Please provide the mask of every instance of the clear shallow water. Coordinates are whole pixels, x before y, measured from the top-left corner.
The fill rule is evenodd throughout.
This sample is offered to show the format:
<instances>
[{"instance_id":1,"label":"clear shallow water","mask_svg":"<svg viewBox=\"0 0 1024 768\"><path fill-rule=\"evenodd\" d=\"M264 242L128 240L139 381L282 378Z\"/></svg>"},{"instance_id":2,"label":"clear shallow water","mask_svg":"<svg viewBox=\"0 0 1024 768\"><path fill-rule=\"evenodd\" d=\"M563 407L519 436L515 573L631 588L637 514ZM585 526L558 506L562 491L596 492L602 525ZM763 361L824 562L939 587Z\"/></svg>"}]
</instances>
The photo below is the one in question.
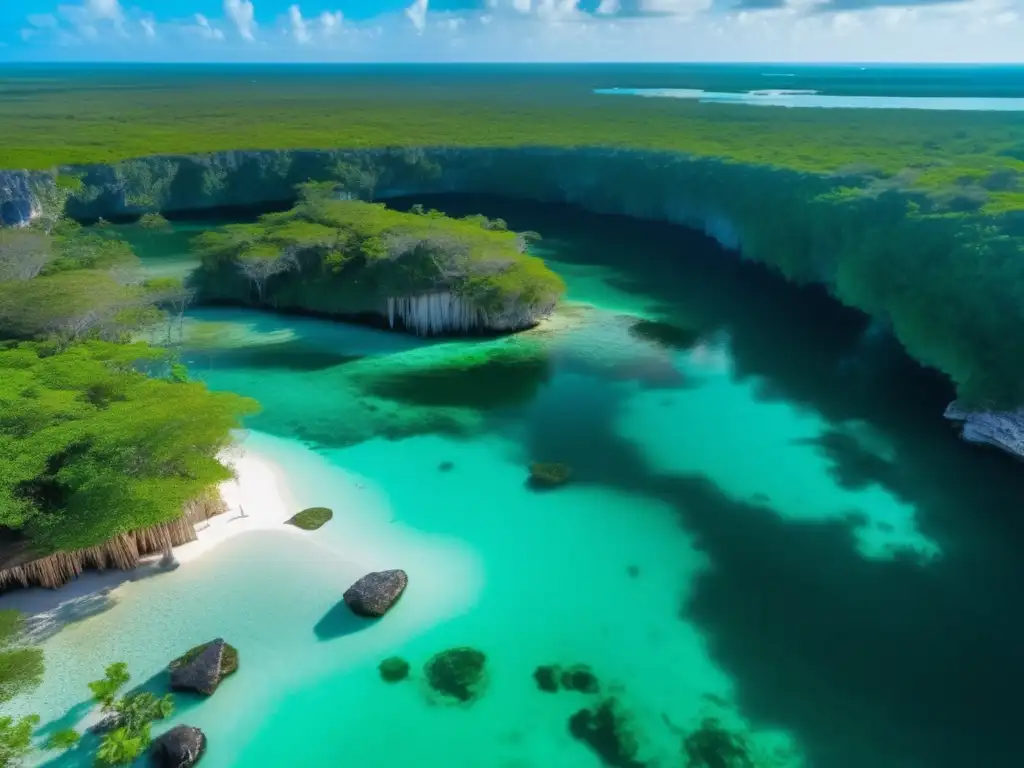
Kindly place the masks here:
<instances>
[{"instance_id":1,"label":"clear shallow water","mask_svg":"<svg viewBox=\"0 0 1024 768\"><path fill-rule=\"evenodd\" d=\"M916 109L950 111L1024 111L1024 98L998 97L847 95L823 94L810 90L767 89L742 92L718 92L681 88L608 88L594 90L598 95L622 95L652 98L669 98L695 100L704 103L739 104L799 108L901 109Z\"/></svg>"},{"instance_id":2,"label":"clear shallow water","mask_svg":"<svg viewBox=\"0 0 1024 768\"><path fill-rule=\"evenodd\" d=\"M530 675L540 663L587 663L632 714L645 763L681 767L680 734L708 714L719 715L776 758L762 765L800 764L778 746L791 742L814 768L939 768L1006 763L1015 757L1016 686L1024 680L1017 592L1024 573L1019 555L1021 476L1013 462L962 446L938 417L949 390L871 334L862 319L713 248L704 238L667 227L487 199L443 198L426 202L454 213L481 212L545 234L541 251L568 280L570 304L546 327L510 340L426 342L363 328L235 310L196 310L186 326L184 357L210 385L258 397L265 406L245 444L281 464L297 505L328 504L336 518L318 533L248 533L182 570L123 586L106 609L47 640L50 668L44 687L21 705L54 721L83 699L86 685L110 659L125 659L141 682L188 646L220 634L240 648L243 668L208 702L182 702L177 719L204 727L212 743L204 766L363 765L599 766L597 758L567 734L567 717L592 700L579 694L538 692ZM431 705L418 671L432 652L466 644L487 652L491 681L481 701L468 708ZM410 571L410 591L384 622L361 629L334 607L348 584L365 570L397 566ZM574 484L545 495L525 488L525 466L533 460L565 461L574 468ZM679 349L636 336L637 318L665 320L692 331L693 343ZM375 663L396 652L412 661L417 679L393 687L380 682Z\"/></svg>"}]
</instances>

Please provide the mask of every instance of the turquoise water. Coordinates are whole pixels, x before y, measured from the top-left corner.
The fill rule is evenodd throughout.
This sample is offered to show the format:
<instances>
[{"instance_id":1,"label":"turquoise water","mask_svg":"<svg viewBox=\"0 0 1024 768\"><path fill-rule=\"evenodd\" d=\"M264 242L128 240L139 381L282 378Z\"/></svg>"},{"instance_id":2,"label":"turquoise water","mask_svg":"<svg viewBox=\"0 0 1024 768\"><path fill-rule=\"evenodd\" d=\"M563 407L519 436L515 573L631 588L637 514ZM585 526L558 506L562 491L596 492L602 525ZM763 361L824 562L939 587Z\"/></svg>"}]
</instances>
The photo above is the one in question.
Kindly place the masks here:
<instances>
[{"instance_id":1,"label":"turquoise water","mask_svg":"<svg viewBox=\"0 0 1024 768\"><path fill-rule=\"evenodd\" d=\"M900 109L916 109L950 111L1024 111L1024 98L1000 97L843 95L823 94L810 90L766 89L743 92L714 92L697 89L662 88L607 88L594 90L599 95L625 95L652 98L669 98L695 100L704 103L738 104L798 108Z\"/></svg>"},{"instance_id":2,"label":"turquoise water","mask_svg":"<svg viewBox=\"0 0 1024 768\"><path fill-rule=\"evenodd\" d=\"M183 333L183 357L210 386L258 397L265 407L242 440L243 450L271 458L283 470L294 506L332 505L336 518L315 534L288 530L245 533L174 572L127 583L45 641L49 669L43 686L18 706L42 714L48 730L82 717L87 683L115 658L128 661L137 681L159 685L165 663L191 645L221 635L239 648L242 668L208 701L180 698L176 721L202 726L211 740L204 766L231 768L287 765L597 767L602 761L567 730L569 716L611 694L631 719L641 765L683 767L682 736L712 715L749 740L760 767L931 768L1009 764L1016 757L1016 682L1024 680L1017 589L1024 575L1018 548L1024 480L1012 461L962 445L939 416L950 391L940 379L914 366L856 315L719 250L703 237L670 227L485 198L446 197L421 201L453 213L481 212L546 236L538 250L568 280L569 300L548 325L513 338L481 341L424 341L371 329L227 308L191 311ZM421 669L434 652L465 644L487 653L488 686L472 706L445 706L429 695ZM337 605L345 588L364 571L392 567L407 569L411 586L397 607L377 624L355 622ZM537 665L589 664L601 682L602 696L540 692L531 677ZM574 471L570 485L543 494L524 484L531 461L565 461ZM375 665L395 653L413 663L413 679L396 685L382 683ZM641 334L640 319L672 324L671 342ZM143 255L148 270L184 255L162 246Z\"/></svg>"}]
</instances>

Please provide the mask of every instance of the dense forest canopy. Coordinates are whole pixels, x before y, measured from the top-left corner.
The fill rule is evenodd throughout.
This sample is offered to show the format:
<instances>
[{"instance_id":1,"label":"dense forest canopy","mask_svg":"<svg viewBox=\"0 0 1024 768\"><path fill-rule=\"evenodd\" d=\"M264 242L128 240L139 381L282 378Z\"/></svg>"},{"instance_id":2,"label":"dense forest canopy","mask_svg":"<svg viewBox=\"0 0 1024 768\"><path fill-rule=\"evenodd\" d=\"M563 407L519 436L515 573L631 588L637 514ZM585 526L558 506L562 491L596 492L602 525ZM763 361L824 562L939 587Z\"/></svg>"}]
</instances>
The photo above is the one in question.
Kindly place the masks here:
<instances>
[{"instance_id":1,"label":"dense forest canopy","mask_svg":"<svg viewBox=\"0 0 1024 768\"><path fill-rule=\"evenodd\" d=\"M531 306L552 304L564 290L564 282L539 259L524 252L531 234L509 232L504 223L478 216L455 220L435 211L398 212L379 204L332 198L333 183L304 185L301 201L289 211L265 215L258 223L230 225L197 237L196 246L203 262L194 282L216 297L224 284L247 284L250 297L262 303L342 313L382 306L385 298L418 295L440 290L449 291L488 311L501 311L508 305Z\"/></svg>"},{"instance_id":2,"label":"dense forest canopy","mask_svg":"<svg viewBox=\"0 0 1024 768\"><path fill-rule=\"evenodd\" d=\"M1012 183L1024 170L1024 114L1008 112L933 112L921 110L778 109L698 103L684 100L596 96L592 89L616 86L739 89L764 86L732 75L665 70L618 71L605 69L537 71L529 68L500 70L421 67L416 69L329 71L298 68L292 71L202 70L188 72L172 69L26 72L0 77L0 168L48 169L64 165L107 163L151 155L205 153L225 150L461 146L509 147L513 146L616 147L670 151L818 173L865 168L885 179L910 170L915 187L936 189L983 182L998 187L987 191L992 211L1024 209L1024 190ZM842 84L831 83L836 92L845 92Z\"/></svg>"},{"instance_id":3,"label":"dense forest canopy","mask_svg":"<svg viewBox=\"0 0 1024 768\"><path fill-rule=\"evenodd\" d=\"M210 393L201 383L190 382L166 350L131 342L138 330L173 321L188 293L179 281L145 280L136 271L137 261L128 244L99 229L87 230L65 221L48 233L38 226L21 230L0 230L0 555L5 547L35 555L99 545L116 535L180 518L184 506L230 475L215 456L230 442L230 433L256 405L235 395Z\"/></svg>"}]
</instances>

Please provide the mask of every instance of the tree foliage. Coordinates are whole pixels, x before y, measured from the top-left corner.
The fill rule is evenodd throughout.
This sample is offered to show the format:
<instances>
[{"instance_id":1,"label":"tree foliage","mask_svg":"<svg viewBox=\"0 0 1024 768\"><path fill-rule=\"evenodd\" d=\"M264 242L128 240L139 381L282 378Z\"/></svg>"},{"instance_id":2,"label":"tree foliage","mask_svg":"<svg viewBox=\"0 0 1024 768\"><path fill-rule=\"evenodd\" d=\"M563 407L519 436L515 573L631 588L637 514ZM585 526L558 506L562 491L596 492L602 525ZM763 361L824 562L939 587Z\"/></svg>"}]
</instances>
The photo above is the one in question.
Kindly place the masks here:
<instances>
[{"instance_id":1,"label":"tree foliage","mask_svg":"<svg viewBox=\"0 0 1024 768\"><path fill-rule=\"evenodd\" d=\"M196 282L207 292L230 291L241 273L256 289L256 301L338 313L379 306L385 297L418 295L443 290L459 294L483 309L498 309L510 303L529 304L551 302L565 289L563 283L540 259L524 254L523 241L500 220L492 221L480 215L457 220L435 211L397 212L382 205L331 198L332 184L308 184L300 189L300 203L290 211L266 215L257 224L233 225L201 235L195 242L203 265Z\"/></svg>"},{"instance_id":2,"label":"tree foliage","mask_svg":"<svg viewBox=\"0 0 1024 768\"><path fill-rule=\"evenodd\" d=\"M13 610L2 610L0 614L0 703L7 702L39 685L44 671L43 654L41 648L28 646L21 642L24 623L22 614Z\"/></svg>"},{"instance_id":3,"label":"tree foliage","mask_svg":"<svg viewBox=\"0 0 1024 768\"><path fill-rule=\"evenodd\" d=\"M173 697L169 694L159 697L147 691L131 693L118 697L119 693L130 680L127 665L122 661L107 666L103 678L89 683L89 688L102 711L109 714L116 726L104 734L96 755L98 764L114 766L132 764L151 743L151 726L154 721L170 717L174 710Z\"/></svg>"},{"instance_id":4,"label":"tree foliage","mask_svg":"<svg viewBox=\"0 0 1024 768\"><path fill-rule=\"evenodd\" d=\"M24 759L30 755L33 750L32 743L32 733L41 720L37 715L29 715L16 719L9 716L0 716L0 768L15 768L21 765Z\"/></svg>"},{"instance_id":5,"label":"tree foliage","mask_svg":"<svg viewBox=\"0 0 1024 768\"><path fill-rule=\"evenodd\" d=\"M139 344L124 345L86 341L52 355L46 345L24 344L0 351L0 525L28 537L34 549L42 553L96 545L117 534L168 521L180 515L184 504L230 475L215 457L229 442L231 429L239 426L239 418L254 409L255 403L229 394L209 392L201 383L176 383L144 373L166 371L164 352Z\"/></svg>"}]
</instances>

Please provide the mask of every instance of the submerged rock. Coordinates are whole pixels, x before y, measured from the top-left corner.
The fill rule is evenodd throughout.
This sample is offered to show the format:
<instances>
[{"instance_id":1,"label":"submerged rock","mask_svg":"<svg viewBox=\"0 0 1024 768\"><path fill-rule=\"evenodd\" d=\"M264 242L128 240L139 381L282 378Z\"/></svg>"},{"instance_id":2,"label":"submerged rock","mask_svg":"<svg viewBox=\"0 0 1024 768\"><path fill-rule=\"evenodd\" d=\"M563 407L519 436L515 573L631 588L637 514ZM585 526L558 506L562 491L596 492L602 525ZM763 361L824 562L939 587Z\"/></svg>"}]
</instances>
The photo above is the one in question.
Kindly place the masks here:
<instances>
[{"instance_id":1,"label":"submerged rock","mask_svg":"<svg viewBox=\"0 0 1024 768\"><path fill-rule=\"evenodd\" d=\"M399 657L391 657L382 661L378 668L382 679L386 682L392 683L401 681L407 678L410 672L410 664L405 660Z\"/></svg>"},{"instance_id":2,"label":"submerged rock","mask_svg":"<svg viewBox=\"0 0 1024 768\"><path fill-rule=\"evenodd\" d=\"M560 669L554 665L543 665L536 668L533 675L539 689L544 692L553 693L559 691Z\"/></svg>"},{"instance_id":3,"label":"submerged rock","mask_svg":"<svg viewBox=\"0 0 1024 768\"><path fill-rule=\"evenodd\" d=\"M194 647L170 663L169 668L171 675L171 687L176 690L197 692L204 695L212 695L224 678L234 673L238 667L238 651L222 639L218 638L207 643Z\"/></svg>"},{"instance_id":4,"label":"submerged rock","mask_svg":"<svg viewBox=\"0 0 1024 768\"><path fill-rule=\"evenodd\" d=\"M158 768L190 768L198 763L206 751L207 739L204 733L198 728L185 725L179 725L154 740L150 749L151 762Z\"/></svg>"},{"instance_id":5,"label":"submerged rock","mask_svg":"<svg viewBox=\"0 0 1024 768\"><path fill-rule=\"evenodd\" d=\"M485 665L486 657L483 652L469 647L460 647L441 652L432 657L425 666L426 679L431 688L442 696L457 700L462 703L467 703L479 696L486 683Z\"/></svg>"},{"instance_id":6,"label":"submerged rock","mask_svg":"<svg viewBox=\"0 0 1024 768\"><path fill-rule=\"evenodd\" d=\"M569 731L574 738L585 743L601 760L604 765L614 768L643 768L644 764L635 758L639 748L636 737L629 728L625 718L614 699L609 699L592 708L579 710L569 718Z\"/></svg>"},{"instance_id":7,"label":"submerged rock","mask_svg":"<svg viewBox=\"0 0 1024 768\"><path fill-rule=\"evenodd\" d=\"M303 530L310 531L317 530L328 522L333 518L333 512L330 508L316 507L306 509L298 513L285 522Z\"/></svg>"},{"instance_id":8,"label":"submerged rock","mask_svg":"<svg viewBox=\"0 0 1024 768\"><path fill-rule=\"evenodd\" d=\"M449 472L453 470L455 465L452 461L444 461L439 464L438 469L441 472Z\"/></svg>"},{"instance_id":9,"label":"submerged rock","mask_svg":"<svg viewBox=\"0 0 1024 768\"><path fill-rule=\"evenodd\" d=\"M531 464L528 485L532 488L540 490L553 488L563 485L569 481L572 473L571 468L564 464L539 462Z\"/></svg>"},{"instance_id":10,"label":"submerged rock","mask_svg":"<svg viewBox=\"0 0 1024 768\"><path fill-rule=\"evenodd\" d=\"M408 581L407 574L402 570L397 569L371 573L361 578L344 593L343 600L350 610L357 615L369 618L377 618L382 616L395 604L406 588Z\"/></svg>"}]
</instances>

